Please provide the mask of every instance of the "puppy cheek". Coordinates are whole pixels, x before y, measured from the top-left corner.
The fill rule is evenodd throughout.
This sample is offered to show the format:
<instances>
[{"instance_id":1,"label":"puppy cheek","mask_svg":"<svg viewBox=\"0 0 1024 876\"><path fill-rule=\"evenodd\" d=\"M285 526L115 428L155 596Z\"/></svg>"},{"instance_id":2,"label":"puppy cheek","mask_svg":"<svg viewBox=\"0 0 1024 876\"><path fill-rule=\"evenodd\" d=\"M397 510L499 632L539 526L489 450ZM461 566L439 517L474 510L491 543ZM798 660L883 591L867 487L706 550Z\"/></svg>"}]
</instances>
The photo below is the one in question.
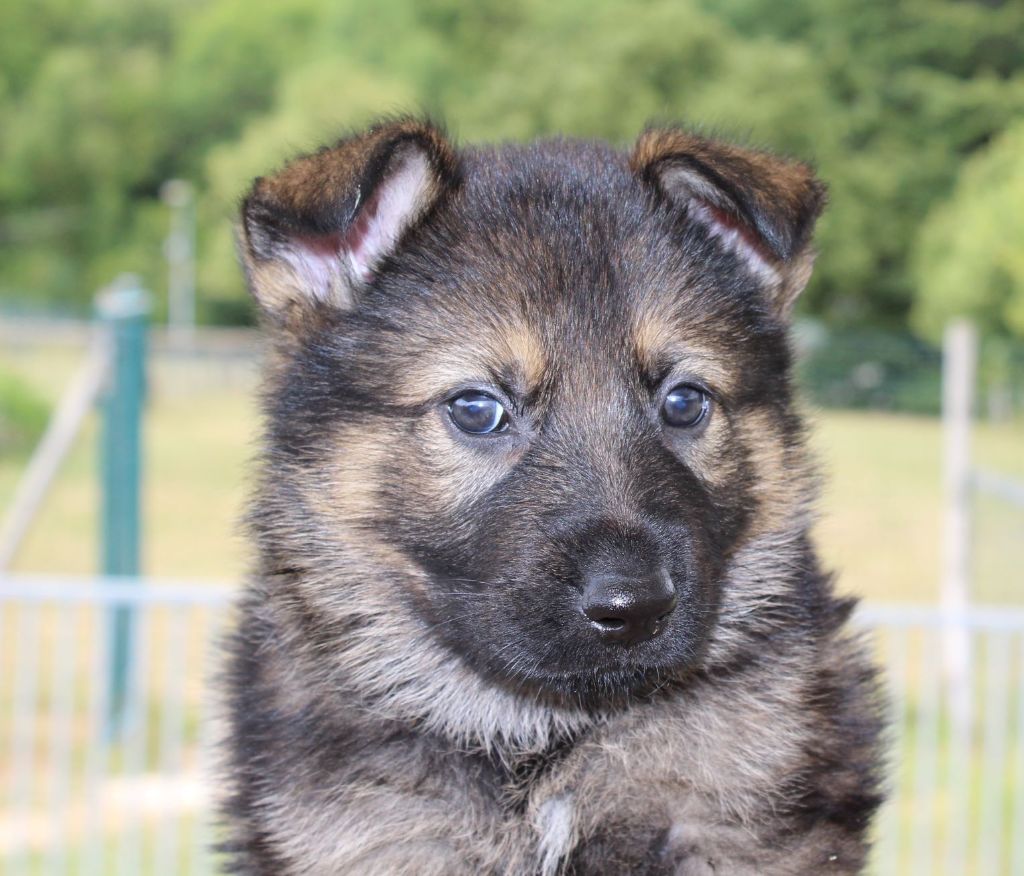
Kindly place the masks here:
<instances>
[{"instance_id":1,"label":"puppy cheek","mask_svg":"<svg viewBox=\"0 0 1024 876\"><path fill-rule=\"evenodd\" d=\"M433 412L417 421L410 435L411 446L403 455L404 465L399 473L406 489L412 488L421 512L427 517L442 515L460 516L491 493L509 474L522 452L508 438L480 436L461 439L444 419L445 413Z\"/></svg>"},{"instance_id":2,"label":"puppy cheek","mask_svg":"<svg viewBox=\"0 0 1024 876\"><path fill-rule=\"evenodd\" d=\"M812 525L812 506L818 484L813 462L807 453L802 438L785 434L775 413L768 410L760 409L751 412L743 421L744 429L742 440L747 449L750 468L754 476L751 480L751 491L754 508L749 535L754 537L772 532L790 530L796 525Z\"/></svg>"},{"instance_id":3,"label":"puppy cheek","mask_svg":"<svg viewBox=\"0 0 1024 876\"><path fill-rule=\"evenodd\" d=\"M724 410L715 410L703 434L688 444L680 454L681 459L701 485L706 495L688 515L698 557L702 564L717 566L717 560L731 551L749 523L751 508L755 503L751 493L752 481L756 474L750 463L749 455L740 437L739 427Z\"/></svg>"}]
</instances>

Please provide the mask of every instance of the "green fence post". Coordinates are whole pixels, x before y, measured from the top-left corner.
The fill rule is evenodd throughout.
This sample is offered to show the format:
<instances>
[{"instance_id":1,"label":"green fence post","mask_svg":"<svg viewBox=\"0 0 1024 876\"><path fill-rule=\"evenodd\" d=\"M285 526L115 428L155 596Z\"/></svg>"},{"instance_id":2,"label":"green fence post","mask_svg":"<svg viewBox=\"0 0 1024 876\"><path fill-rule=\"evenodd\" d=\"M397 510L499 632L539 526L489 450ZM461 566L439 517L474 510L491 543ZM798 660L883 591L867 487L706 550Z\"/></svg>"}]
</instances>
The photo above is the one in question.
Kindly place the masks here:
<instances>
[{"instance_id":1,"label":"green fence post","mask_svg":"<svg viewBox=\"0 0 1024 876\"><path fill-rule=\"evenodd\" d=\"M150 306L148 295L133 275L123 275L97 298L97 313L111 339L111 357L108 387L102 399L101 474L102 513L101 570L105 576L123 577L128 581L137 577L140 571L140 515L141 421L145 390L146 333ZM128 606L115 606L111 614L108 729L110 736L118 736L124 724L132 661L133 613Z\"/></svg>"}]
</instances>

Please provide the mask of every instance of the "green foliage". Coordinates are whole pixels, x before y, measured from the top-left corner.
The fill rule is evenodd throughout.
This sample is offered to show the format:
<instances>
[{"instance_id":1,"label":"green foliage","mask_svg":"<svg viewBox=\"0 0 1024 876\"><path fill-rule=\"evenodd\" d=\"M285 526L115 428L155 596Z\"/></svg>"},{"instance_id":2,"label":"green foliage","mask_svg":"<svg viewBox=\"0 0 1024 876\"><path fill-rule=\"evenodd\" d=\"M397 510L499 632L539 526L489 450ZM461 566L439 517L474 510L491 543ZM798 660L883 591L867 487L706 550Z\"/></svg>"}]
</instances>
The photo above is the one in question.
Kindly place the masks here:
<instances>
[{"instance_id":1,"label":"green foliage","mask_svg":"<svg viewBox=\"0 0 1024 876\"><path fill-rule=\"evenodd\" d=\"M848 327L840 331L831 332L817 325L816 332L805 331L804 353L798 360L797 370L800 386L816 404L827 407L885 410L922 414L938 414L941 408L941 355L938 349L904 332Z\"/></svg>"},{"instance_id":2,"label":"green foliage","mask_svg":"<svg viewBox=\"0 0 1024 876\"><path fill-rule=\"evenodd\" d=\"M791 0L783 5L771 0L705 0L744 34L770 34L779 39L799 42L820 62L820 87L828 94L827 112L808 116L805 122L813 137L839 126L812 151L831 186L833 204L821 228L819 271L807 294L806 308L835 322L868 322L894 327L904 325L913 294L915 280L908 259L924 216L951 191L963 161L1024 112L1024 4L944 0Z\"/></svg>"},{"instance_id":3,"label":"green foliage","mask_svg":"<svg viewBox=\"0 0 1024 876\"><path fill-rule=\"evenodd\" d=\"M172 177L190 178L198 189L200 313L209 319L236 319L246 312L231 230L238 198L251 177L380 113L425 110L448 120L454 134L465 139L521 139L559 133L608 138L626 145L649 119L680 119L814 160L830 184L833 205L821 224L819 269L801 307L834 323L906 326L914 292L930 272L922 266L955 224L947 201L964 169L1024 111L1024 5L970 0L686 0L565 0L556 4L537 0L379 0L371 5L345 0L146 0L70 3L66 0L13 0L0 16L0 296L84 304L112 274L130 269L161 294L165 275L161 249L167 219L158 195L161 182ZM915 303L915 325L929 327L942 316L951 285L932 284L928 307ZM1019 305L1006 305L988 321L1000 327L1020 325ZM984 255L959 242L946 248L978 263ZM987 284L1014 270L1002 260ZM955 202L980 198L963 193L966 182L956 188Z\"/></svg>"},{"instance_id":4,"label":"green foliage","mask_svg":"<svg viewBox=\"0 0 1024 876\"><path fill-rule=\"evenodd\" d=\"M922 230L914 261L918 289L913 312L914 323L923 333L938 337L948 319L955 316L970 316L984 329L994 333L1010 333L1024 338L1024 122L1017 122L965 164L953 196L934 210Z\"/></svg>"},{"instance_id":5,"label":"green foliage","mask_svg":"<svg viewBox=\"0 0 1024 876\"><path fill-rule=\"evenodd\" d=\"M35 445L45 428L49 412L47 404L17 375L0 370L0 456L19 455L26 453Z\"/></svg>"}]
</instances>

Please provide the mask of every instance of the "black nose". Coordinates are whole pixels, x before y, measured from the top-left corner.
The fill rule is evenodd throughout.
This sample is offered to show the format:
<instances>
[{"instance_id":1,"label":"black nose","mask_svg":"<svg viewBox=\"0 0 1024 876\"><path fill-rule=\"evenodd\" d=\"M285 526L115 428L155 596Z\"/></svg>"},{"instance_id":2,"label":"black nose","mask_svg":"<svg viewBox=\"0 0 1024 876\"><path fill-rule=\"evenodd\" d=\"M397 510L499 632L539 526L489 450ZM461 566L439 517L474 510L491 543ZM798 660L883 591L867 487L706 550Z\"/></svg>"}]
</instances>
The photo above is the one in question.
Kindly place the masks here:
<instances>
[{"instance_id":1,"label":"black nose","mask_svg":"<svg viewBox=\"0 0 1024 876\"><path fill-rule=\"evenodd\" d=\"M593 574L587 578L580 607L582 612L605 640L627 644L634 644L652 639L661 633L677 603L676 592L670 577L663 568L653 572L640 575L631 575L620 572Z\"/></svg>"}]
</instances>

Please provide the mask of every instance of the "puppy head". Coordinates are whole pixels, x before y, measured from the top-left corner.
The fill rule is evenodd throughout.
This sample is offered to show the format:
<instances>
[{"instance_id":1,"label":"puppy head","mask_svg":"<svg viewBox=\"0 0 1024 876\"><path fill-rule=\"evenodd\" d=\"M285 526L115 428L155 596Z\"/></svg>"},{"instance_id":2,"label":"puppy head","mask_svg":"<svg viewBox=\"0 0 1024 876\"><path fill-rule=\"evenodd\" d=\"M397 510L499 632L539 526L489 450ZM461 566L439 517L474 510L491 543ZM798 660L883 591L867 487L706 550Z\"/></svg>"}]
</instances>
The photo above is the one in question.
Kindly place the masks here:
<instances>
[{"instance_id":1,"label":"puppy head","mask_svg":"<svg viewBox=\"0 0 1024 876\"><path fill-rule=\"evenodd\" d=\"M786 325L791 305L810 274L810 231L825 192L805 166L674 130L649 130L628 157L599 144L568 141L457 152L434 126L406 120L380 126L292 164L277 176L257 183L244 208L243 254L252 291L281 343L269 381L266 475L255 526L268 563L301 569L320 582L316 607L323 624L348 629L374 623L400 645L405 621L493 684L557 701L606 706L687 674L707 660L718 626L744 616L735 570L752 540L804 531L808 490L798 419L792 410Z\"/></svg>"}]
</instances>

